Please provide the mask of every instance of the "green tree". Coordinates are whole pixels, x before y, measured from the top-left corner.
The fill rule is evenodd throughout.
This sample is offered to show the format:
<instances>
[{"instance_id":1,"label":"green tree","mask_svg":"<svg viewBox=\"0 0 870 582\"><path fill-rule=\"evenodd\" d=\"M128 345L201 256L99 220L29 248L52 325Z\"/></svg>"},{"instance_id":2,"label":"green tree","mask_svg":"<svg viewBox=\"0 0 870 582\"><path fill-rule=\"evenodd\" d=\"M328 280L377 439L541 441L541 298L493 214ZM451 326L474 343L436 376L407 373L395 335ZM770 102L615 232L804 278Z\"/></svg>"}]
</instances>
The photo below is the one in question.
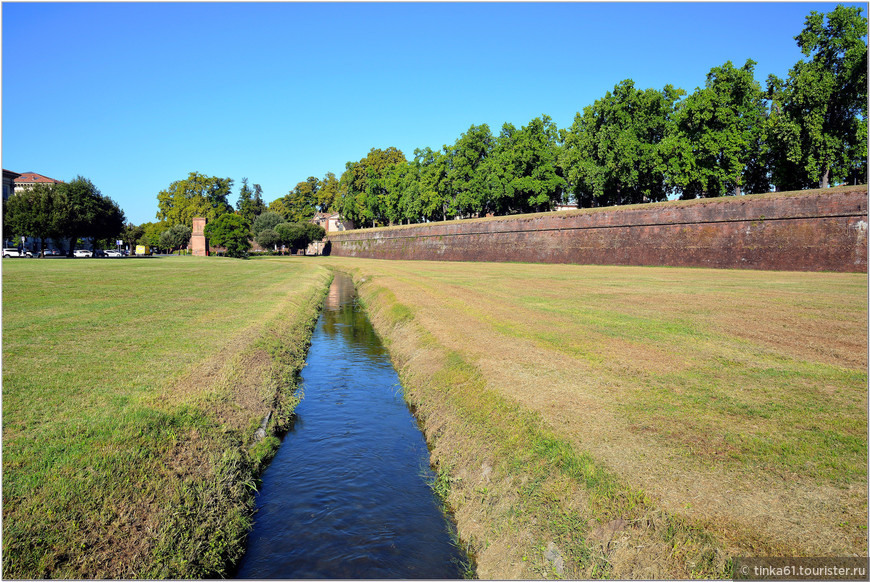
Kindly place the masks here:
<instances>
[{"instance_id":1,"label":"green tree","mask_svg":"<svg viewBox=\"0 0 870 582\"><path fill-rule=\"evenodd\" d=\"M54 216L55 231L57 238L70 239L69 256L72 256L76 241L83 237L91 237L95 240L118 235L124 230L124 213L112 199L102 195L99 190L89 179L79 176L69 182L56 185L55 193Z\"/></svg>"},{"instance_id":2,"label":"green tree","mask_svg":"<svg viewBox=\"0 0 870 582\"><path fill-rule=\"evenodd\" d=\"M221 214L215 221L206 223L204 233L212 245L226 247L226 256L237 258L246 258L251 246L249 238L250 229L241 216L233 213Z\"/></svg>"},{"instance_id":3,"label":"green tree","mask_svg":"<svg viewBox=\"0 0 870 582\"><path fill-rule=\"evenodd\" d=\"M125 217L124 213L118 205L111 199L107 197L103 197L99 204L99 208L89 230L94 246L98 244L101 246L115 246L114 241L122 234L124 229Z\"/></svg>"},{"instance_id":4,"label":"green tree","mask_svg":"<svg viewBox=\"0 0 870 582\"><path fill-rule=\"evenodd\" d=\"M279 224L286 222L286 218L278 213L269 211L263 213L256 218L251 228L252 235L256 239L259 234L262 230L269 229L273 229Z\"/></svg>"},{"instance_id":5,"label":"green tree","mask_svg":"<svg viewBox=\"0 0 870 582\"><path fill-rule=\"evenodd\" d=\"M564 133L564 146L558 160L579 206L626 204L664 200L668 193L661 144L666 134L676 100L685 92L668 85L661 91L655 89L637 90L632 80L628 79L616 85L613 90L576 115L570 130Z\"/></svg>"},{"instance_id":6,"label":"green tree","mask_svg":"<svg viewBox=\"0 0 870 582\"><path fill-rule=\"evenodd\" d=\"M335 202L339 194L339 181L333 172L328 172L320 182L320 186L316 194L316 201L317 211L322 212L327 212L334 209Z\"/></svg>"},{"instance_id":7,"label":"green tree","mask_svg":"<svg viewBox=\"0 0 870 582\"><path fill-rule=\"evenodd\" d=\"M13 195L3 203L3 228L5 237L31 236L40 239L40 257L44 254L45 238L57 238L60 233L58 222L56 189L54 184L38 184L33 187Z\"/></svg>"},{"instance_id":8,"label":"green tree","mask_svg":"<svg viewBox=\"0 0 870 582\"><path fill-rule=\"evenodd\" d=\"M304 227L307 239L306 246L312 242L321 241L326 235L326 230L322 226L309 222L304 223Z\"/></svg>"},{"instance_id":9,"label":"green tree","mask_svg":"<svg viewBox=\"0 0 870 582\"><path fill-rule=\"evenodd\" d=\"M448 208L449 214L456 216L483 216L486 212L494 210L489 203L488 190L486 186L485 163L493 149L494 139L487 124L477 126L473 125L457 139L453 146L444 148L448 167L446 184L449 189L450 202Z\"/></svg>"},{"instance_id":10,"label":"green tree","mask_svg":"<svg viewBox=\"0 0 870 582\"><path fill-rule=\"evenodd\" d=\"M125 244L129 246L133 250L140 239L145 233L145 228L141 225L137 226L129 222L125 224L121 237Z\"/></svg>"},{"instance_id":11,"label":"green tree","mask_svg":"<svg viewBox=\"0 0 870 582\"><path fill-rule=\"evenodd\" d=\"M306 231L304 225L300 223L284 223L277 225L274 229L278 236L282 244L294 251L303 248L308 245Z\"/></svg>"},{"instance_id":12,"label":"green tree","mask_svg":"<svg viewBox=\"0 0 870 582\"><path fill-rule=\"evenodd\" d=\"M311 176L304 182L298 183L287 195L282 198L284 209L284 215L287 220L291 222L303 222L313 217L318 208L318 199L320 187L320 181L315 177Z\"/></svg>"},{"instance_id":13,"label":"green tree","mask_svg":"<svg viewBox=\"0 0 870 582\"><path fill-rule=\"evenodd\" d=\"M668 171L672 184L682 193L681 198L711 197L733 194L769 191L769 178L765 167L766 149L765 142L766 110L763 91L754 77L755 62L750 59L739 70L729 61L719 67L715 67L708 73L704 89L700 88L678 105L670 134L666 140L668 153Z\"/></svg>"},{"instance_id":14,"label":"green tree","mask_svg":"<svg viewBox=\"0 0 870 582\"><path fill-rule=\"evenodd\" d=\"M141 224L142 234L135 244L146 246L148 248L160 248L160 235L170 226L166 223L162 222L150 222Z\"/></svg>"},{"instance_id":15,"label":"green tree","mask_svg":"<svg viewBox=\"0 0 870 582\"><path fill-rule=\"evenodd\" d=\"M290 212L289 208L286 206L284 198L278 198L270 203L268 206L267 212L275 213L282 217L286 221L288 219Z\"/></svg>"},{"instance_id":16,"label":"green tree","mask_svg":"<svg viewBox=\"0 0 870 582\"><path fill-rule=\"evenodd\" d=\"M820 186L846 181L867 183L867 20L861 8L839 5L827 15L812 11L805 21L805 28L795 39L803 54L811 60L798 62L789 72L788 80L783 81L772 75L768 79L768 97L772 100L768 137L771 149L770 162L773 169L773 180L779 189L795 189Z\"/></svg>"},{"instance_id":17,"label":"green tree","mask_svg":"<svg viewBox=\"0 0 870 582\"><path fill-rule=\"evenodd\" d=\"M409 209L410 215L421 220L433 221L438 220L446 220L449 199L447 186L448 164L447 157L439 151L427 147L415 149L415 157L413 163L417 185L412 184L406 190L406 195L415 197L405 201L404 206Z\"/></svg>"},{"instance_id":18,"label":"green tree","mask_svg":"<svg viewBox=\"0 0 870 582\"><path fill-rule=\"evenodd\" d=\"M267 210L266 204L264 203L262 187L258 184L253 184L253 190L254 192L252 202L252 211L254 216L258 216Z\"/></svg>"},{"instance_id":19,"label":"green tree","mask_svg":"<svg viewBox=\"0 0 870 582\"><path fill-rule=\"evenodd\" d=\"M159 241L159 246L164 249L172 250L179 249L184 246L188 245L192 234L192 229L184 225L179 224L171 227L161 233Z\"/></svg>"},{"instance_id":20,"label":"green tree","mask_svg":"<svg viewBox=\"0 0 870 582\"><path fill-rule=\"evenodd\" d=\"M260 187L257 184L255 190L252 191L248 184L248 178L242 178L242 187L240 190L239 197L236 208L239 215L242 216L247 224L252 225L255 218L262 212L265 207L261 197L257 197L258 195L256 189Z\"/></svg>"},{"instance_id":21,"label":"green tree","mask_svg":"<svg viewBox=\"0 0 870 582\"><path fill-rule=\"evenodd\" d=\"M187 178L172 183L169 187L158 194L158 219L171 225L180 224L192 227L192 218L197 217L206 217L209 221L213 221L224 214L232 212L232 208L227 201L233 182L231 178L208 177L193 171Z\"/></svg>"},{"instance_id":22,"label":"green tree","mask_svg":"<svg viewBox=\"0 0 870 582\"><path fill-rule=\"evenodd\" d=\"M369 224L374 226L388 222L385 211L385 198L387 194L385 179L390 166L406 161L403 153L394 146L384 150L372 148L367 156L358 162L347 162L345 171L342 176L339 189L340 197L335 205L342 216L352 221L359 227Z\"/></svg>"},{"instance_id":23,"label":"green tree","mask_svg":"<svg viewBox=\"0 0 870 582\"><path fill-rule=\"evenodd\" d=\"M558 158L561 146L559 132L549 116L543 115L518 130L510 123L504 124L491 154L484 165L491 206L497 215L548 210L561 199L567 183L561 174Z\"/></svg>"},{"instance_id":24,"label":"green tree","mask_svg":"<svg viewBox=\"0 0 870 582\"><path fill-rule=\"evenodd\" d=\"M275 248L281 241L280 237L274 229L270 228L265 228L260 230L254 239L260 247L266 249Z\"/></svg>"}]
</instances>

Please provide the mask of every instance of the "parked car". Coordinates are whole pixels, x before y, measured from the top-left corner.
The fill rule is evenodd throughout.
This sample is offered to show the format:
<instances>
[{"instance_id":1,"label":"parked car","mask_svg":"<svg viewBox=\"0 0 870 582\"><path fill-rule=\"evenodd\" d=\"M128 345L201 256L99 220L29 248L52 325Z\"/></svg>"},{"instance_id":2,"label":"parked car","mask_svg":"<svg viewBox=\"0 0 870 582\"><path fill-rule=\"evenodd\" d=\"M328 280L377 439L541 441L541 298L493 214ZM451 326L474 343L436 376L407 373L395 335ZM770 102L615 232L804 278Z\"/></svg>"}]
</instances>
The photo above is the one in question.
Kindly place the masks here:
<instances>
[{"instance_id":1,"label":"parked car","mask_svg":"<svg viewBox=\"0 0 870 582\"><path fill-rule=\"evenodd\" d=\"M53 249L47 249L49 248L43 250L43 256L59 256L60 254L59 250Z\"/></svg>"},{"instance_id":2,"label":"parked car","mask_svg":"<svg viewBox=\"0 0 870 582\"><path fill-rule=\"evenodd\" d=\"M92 251L84 249L79 249L74 251L74 257L81 258L88 258L93 257L93 255Z\"/></svg>"},{"instance_id":3,"label":"parked car","mask_svg":"<svg viewBox=\"0 0 870 582\"><path fill-rule=\"evenodd\" d=\"M32 258L32 253L28 251L20 250L17 248L11 248L3 248L3 258L16 257L23 257Z\"/></svg>"},{"instance_id":4,"label":"parked car","mask_svg":"<svg viewBox=\"0 0 870 582\"><path fill-rule=\"evenodd\" d=\"M93 254L94 257L101 257L105 258L107 256L106 251L105 251L101 249L97 249Z\"/></svg>"},{"instance_id":5,"label":"parked car","mask_svg":"<svg viewBox=\"0 0 870 582\"><path fill-rule=\"evenodd\" d=\"M121 251L117 250L106 250L105 252L105 256L110 257L122 257L123 255Z\"/></svg>"}]
</instances>

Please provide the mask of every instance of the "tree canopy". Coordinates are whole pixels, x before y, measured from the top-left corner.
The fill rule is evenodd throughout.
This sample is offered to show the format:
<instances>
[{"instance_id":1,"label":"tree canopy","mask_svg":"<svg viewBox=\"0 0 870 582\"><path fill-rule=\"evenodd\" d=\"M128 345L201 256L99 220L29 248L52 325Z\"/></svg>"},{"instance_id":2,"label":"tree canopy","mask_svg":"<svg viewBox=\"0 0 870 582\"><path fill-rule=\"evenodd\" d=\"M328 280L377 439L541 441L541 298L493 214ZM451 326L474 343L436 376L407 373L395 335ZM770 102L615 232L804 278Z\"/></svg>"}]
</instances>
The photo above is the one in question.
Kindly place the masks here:
<instances>
[{"instance_id":1,"label":"tree canopy","mask_svg":"<svg viewBox=\"0 0 870 582\"><path fill-rule=\"evenodd\" d=\"M344 173L340 181L340 197L336 204L341 215L359 225L370 223L374 225L387 223L385 198L387 194L385 185L387 173L390 166L406 161L403 153L395 147L390 147L385 150L372 148L366 157L357 162L348 162Z\"/></svg>"},{"instance_id":2,"label":"tree canopy","mask_svg":"<svg viewBox=\"0 0 870 582\"><path fill-rule=\"evenodd\" d=\"M182 224L192 228L192 218L197 217L206 217L210 222L224 214L232 212L232 208L227 201L233 182L230 178L209 177L192 171L187 178L173 182L169 187L158 194L158 208L157 219L171 225Z\"/></svg>"},{"instance_id":3,"label":"tree canopy","mask_svg":"<svg viewBox=\"0 0 870 582\"><path fill-rule=\"evenodd\" d=\"M867 21L859 8L839 5L826 15L813 11L807 16L804 29L795 39L802 52L811 60L798 62L789 72L788 78L784 81L771 74L768 80L767 95L772 102L769 140L774 181L780 189L795 189L820 186L827 187L831 181L867 182Z\"/></svg>"},{"instance_id":4,"label":"tree canopy","mask_svg":"<svg viewBox=\"0 0 870 582\"><path fill-rule=\"evenodd\" d=\"M764 132L767 114L760 85L754 78L755 62L750 59L739 70L729 61L719 67L715 67L708 73L705 88L700 88L678 105L667 142L668 154L668 171L674 187L681 191L683 198L705 197L769 191L769 180L764 168L765 162Z\"/></svg>"},{"instance_id":5,"label":"tree canopy","mask_svg":"<svg viewBox=\"0 0 870 582\"><path fill-rule=\"evenodd\" d=\"M215 221L206 223L204 233L212 245L226 248L226 256L237 258L245 258L251 247L249 238L250 230L244 219L240 215L232 213L221 214Z\"/></svg>"},{"instance_id":6,"label":"tree canopy","mask_svg":"<svg viewBox=\"0 0 870 582\"><path fill-rule=\"evenodd\" d=\"M38 184L31 188L27 189L12 196L4 202L3 222L4 236L8 237L31 236L40 239L40 252L44 251L44 242L46 238L58 238L62 231L57 205L58 203L55 184Z\"/></svg>"}]
</instances>

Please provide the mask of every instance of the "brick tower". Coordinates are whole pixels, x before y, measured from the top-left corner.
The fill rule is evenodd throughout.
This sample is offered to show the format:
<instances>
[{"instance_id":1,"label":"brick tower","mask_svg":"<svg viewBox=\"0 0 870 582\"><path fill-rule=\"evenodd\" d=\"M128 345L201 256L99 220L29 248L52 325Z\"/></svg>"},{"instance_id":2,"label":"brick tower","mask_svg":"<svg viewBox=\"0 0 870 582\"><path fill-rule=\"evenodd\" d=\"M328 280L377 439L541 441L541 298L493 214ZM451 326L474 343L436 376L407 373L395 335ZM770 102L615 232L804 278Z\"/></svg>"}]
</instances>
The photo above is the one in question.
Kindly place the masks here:
<instances>
[{"instance_id":1,"label":"brick tower","mask_svg":"<svg viewBox=\"0 0 870 582\"><path fill-rule=\"evenodd\" d=\"M208 242L204 234L204 230L207 220L205 217L194 217L192 224L191 247L193 256L208 256Z\"/></svg>"}]
</instances>

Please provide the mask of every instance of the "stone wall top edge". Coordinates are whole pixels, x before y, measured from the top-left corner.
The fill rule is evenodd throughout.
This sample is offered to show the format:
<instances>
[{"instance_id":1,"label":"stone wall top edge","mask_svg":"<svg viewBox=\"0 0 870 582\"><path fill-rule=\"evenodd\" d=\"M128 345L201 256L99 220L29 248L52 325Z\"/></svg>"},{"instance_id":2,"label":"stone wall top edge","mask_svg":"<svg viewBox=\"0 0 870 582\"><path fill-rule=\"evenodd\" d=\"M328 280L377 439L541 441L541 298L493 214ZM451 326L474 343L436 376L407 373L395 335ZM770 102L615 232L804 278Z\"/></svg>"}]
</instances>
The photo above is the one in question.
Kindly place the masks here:
<instances>
[{"instance_id":1,"label":"stone wall top edge","mask_svg":"<svg viewBox=\"0 0 870 582\"><path fill-rule=\"evenodd\" d=\"M469 231L492 232L512 230L527 230L606 227L705 222L721 222L745 220L767 220L835 215L840 211L852 214L867 214L867 186L852 186L825 189L712 198L565 211L459 220L354 230L337 233L330 233L329 237L337 241L352 238L387 238L428 235L433 236L450 235ZM786 199L790 200L788 204L780 203Z\"/></svg>"}]
</instances>

